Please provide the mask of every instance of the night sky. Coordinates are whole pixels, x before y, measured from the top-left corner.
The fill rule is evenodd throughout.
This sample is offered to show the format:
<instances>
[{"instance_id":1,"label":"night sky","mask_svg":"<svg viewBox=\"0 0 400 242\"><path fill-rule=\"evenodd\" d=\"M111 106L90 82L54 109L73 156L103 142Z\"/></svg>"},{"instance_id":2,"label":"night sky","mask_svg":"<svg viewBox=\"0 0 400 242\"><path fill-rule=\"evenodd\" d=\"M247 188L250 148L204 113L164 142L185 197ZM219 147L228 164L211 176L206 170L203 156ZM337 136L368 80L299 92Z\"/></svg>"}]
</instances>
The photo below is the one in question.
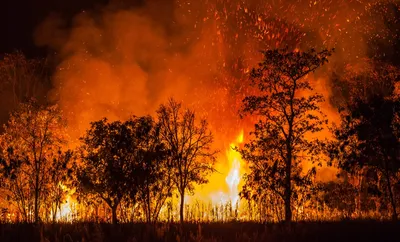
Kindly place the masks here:
<instances>
[{"instance_id":1,"label":"night sky","mask_svg":"<svg viewBox=\"0 0 400 242\"><path fill-rule=\"evenodd\" d=\"M33 35L35 29L45 18L51 14L58 14L68 19L69 19L77 13L87 9L92 9L105 4L109 1L107 0L1 0L0 11L0 53L6 53L11 52L14 50L22 50L28 57L41 56L46 55L46 50L43 48L39 48L35 45Z\"/></svg>"}]
</instances>

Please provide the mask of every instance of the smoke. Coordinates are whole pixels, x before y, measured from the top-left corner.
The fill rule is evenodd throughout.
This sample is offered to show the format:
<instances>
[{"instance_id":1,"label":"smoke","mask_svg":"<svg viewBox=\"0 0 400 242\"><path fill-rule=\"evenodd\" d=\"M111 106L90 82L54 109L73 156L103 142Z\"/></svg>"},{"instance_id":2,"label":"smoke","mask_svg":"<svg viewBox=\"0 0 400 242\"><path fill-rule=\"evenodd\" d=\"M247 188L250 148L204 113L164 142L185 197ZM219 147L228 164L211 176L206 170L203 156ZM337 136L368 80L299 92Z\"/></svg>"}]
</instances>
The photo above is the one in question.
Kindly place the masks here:
<instances>
[{"instance_id":1,"label":"smoke","mask_svg":"<svg viewBox=\"0 0 400 242\"><path fill-rule=\"evenodd\" d=\"M206 47L213 45L211 37L214 31L212 26L204 27L200 34L185 17L176 13L163 13L164 7L149 5L136 9L124 10L108 7L96 12L82 12L74 18L71 28L64 30L59 28L61 20L51 17L37 30L37 43L49 45L57 51L61 60L54 77L54 89L51 96L56 99L68 114L70 125L76 130L78 135L86 128L89 122L100 118L105 115L111 119L126 119L130 114L143 115L153 112L161 102L165 102L167 98L172 96L189 104L194 103L207 103L210 88L215 77L218 73L218 55ZM177 26L168 26L175 21Z\"/></svg>"},{"instance_id":2,"label":"smoke","mask_svg":"<svg viewBox=\"0 0 400 242\"><path fill-rule=\"evenodd\" d=\"M36 30L36 41L38 45L47 46L58 55L60 62L53 77L54 87L50 95L53 100L57 100L68 117L71 137L78 138L88 127L90 122L106 116L110 119L125 119L132 114L137 115L153 114L160 104L173 97L196 109L201 116L206 116L214 133L218 148L223 152L229 144L244 127L245 135L252 127L247 120L241 120L237 112L243 98L250 91L246 77L248 70L261 60L260 50L288 46L292 48L309 49L336 48L336 52L329 65L316 74L315 88L324 94L328 100L330 95L329 82L330 71L342 63L350 64L371 56L370 39L378 33L382 39L389 35L384 19L373 13L375 6L387 1L367 0L363 1L347 0L336 1L254 0L209 0L144 1L140 4L130 5L114 1L102 8L80 13L71 20L62 19L56 15L51 16ZM333 121L336 114L328 102L324 108Z\"/></svg>"}]
</instances>

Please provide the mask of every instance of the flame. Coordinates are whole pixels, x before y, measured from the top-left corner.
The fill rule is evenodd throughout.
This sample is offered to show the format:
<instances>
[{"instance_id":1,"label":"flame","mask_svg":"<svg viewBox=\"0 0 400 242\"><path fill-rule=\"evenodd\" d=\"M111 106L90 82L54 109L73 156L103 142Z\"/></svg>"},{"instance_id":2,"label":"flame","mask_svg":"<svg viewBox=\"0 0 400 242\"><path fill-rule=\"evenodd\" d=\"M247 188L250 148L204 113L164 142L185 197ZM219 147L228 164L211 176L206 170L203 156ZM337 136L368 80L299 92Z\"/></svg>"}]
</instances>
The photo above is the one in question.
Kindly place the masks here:
<instances>
[{"instance_id":1,"label":"flame","mask_svg":"<svg viewBox=\"0 0 400 242\"><path fill-rule=\"evenodd\" d=\"M235 143L231 143L229 148L227 151L227 156L230 163L230 170L225 180L229 188L229 196L231 203L231 204L236 205L239 201L239 182L240 184L242 174L241 173L241 165L242 161L240 153L238 151L234 150L234 147L236 147L242 143L243 143L243 130L242 130L237 138Z\"/></svg>"},{"instance_id":2,"label":"flame","mask_svg":"<svg viewBox=\"0 0 400 242\"><path fill-rule=\"evenodd\" d=\"M240 174L240 161L236 159L234 159L232 163L232 167L227 177L226 178L226 183L228 184L230 191L230 199L232 203L232 204L236 204L239 199L238 192L238 186L241 179Z\"/></svg>"},{"instance_id":3,"label":"flame","mask_svg":"<svg viewBox=\"0 0 400 242\"><path fill-rule=\"evenodd\" d=\"M68 221L71 219L72 215L72 208L75 202L76 201L73 201L71 196L74 191L70 189L66 186L64 184L60 184L61 188L65 191L67 191L67 193L65 201L62 205L61 203L60 209L56 214L56 220L59 221Z\"/></svg>"},{"instance_id":4,"label":"flame","mask_svg":"<svg viewBox=\"0 0 400 242\"><path fill-rule=\"evenodd\" d=\"M210 177L210 182L206 185L196 190L196 194L202 193L206 196L198 196L199 199L204 201L210 198L213 205L225 205L230 202L232 206L239 205L239 199L240 201L239 192L241 183L244 172L245 163L241 158L240 153L234 149L242 144L244 139L243 130L241 130L238 136L229 145L226 149L225 155L219 158L219 159L227 161L225 162L218 162L216 168L218 172L214 174Z\"/></svg>"},{"instance_id":5,"label":"flame","mask_svg":"<svg viewBox=\"0 0 400 242\"><path fill-rule=\"evenodd\" d=\"M252 92L244 78L260 59L259 50L286 46L292 48L296 46L295 51L309 48L336 47L338 53L332 63L338 63L342 59L347 63L358 63L361 58L370 56L369 42L353 40L385 39L389 40L395 38L384 24L388 18L393 22L398 19L385 7L387 14L381 15L382 1L366 0L364 4L353 4L357 1L312 1L309 5L302 1L212 0L200 1L186 0L148 2L140 11L115 8L111 5L101 11L90 13L83 12L78 14L69 29L59 28L64 20L50 18L41 25L35 33L38 45L51 47L61 59L53 78L54 88L50 94L52 100L57 100L68 118L69 126L68 133L74 141L83 134L91 122L106 116L109 120L126 119L130 114L141 115L153 114L159 104L172 97L189 105L198 104L198 112L203 112L213 129L218 150L226 150L226 157L222 154L216 168L220 173L210 175L209 184L198 186L195 195L211 200L215 204L226 203L230 200L234 204L239 202L239 192L246 163L241 158L239 153L231 148L243 144L243 132L226 148L238 126L244 127L249 120L240 120L237 114L242 98ZM60 219L69 215L74 201L68 197L67 202L61 206ZM331 95L330 90L324 82L316 82L328 101ZM327 101L323 111L329 112L330 120L335 114ZM336 173L327 171L322 177L333 177ZM187 196L186 201L190 202L191 197ZM67 36L66 41L59 41ZM376 18L382 15L386 18Z\"/></svg>"},{"instance_id":6,"label":"flame","mask_svg":"<svg viewBox=\"0 0 400 242\"><path fill-rule=\"evenodd\" d=\"M68 221L71 217L72 213L72 209L73 201L71 201L71 197L68 195L65 203L61 205L60 211L57 213L56 218L57 221Z\"/></svg>"}]
</instances>

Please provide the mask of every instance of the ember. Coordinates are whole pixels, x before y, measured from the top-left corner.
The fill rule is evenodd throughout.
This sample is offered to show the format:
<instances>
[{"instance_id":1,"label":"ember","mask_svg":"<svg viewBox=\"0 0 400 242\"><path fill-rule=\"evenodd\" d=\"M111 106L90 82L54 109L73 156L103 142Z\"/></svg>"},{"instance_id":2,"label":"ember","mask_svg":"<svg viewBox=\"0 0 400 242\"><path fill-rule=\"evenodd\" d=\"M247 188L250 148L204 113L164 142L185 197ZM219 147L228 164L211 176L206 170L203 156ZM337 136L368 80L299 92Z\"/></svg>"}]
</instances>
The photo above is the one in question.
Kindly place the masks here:
<instances>
[{"instance_id":1,"label":"ember","mask_svg":"<svg viewBox=\"0 0 400 242\"><path fill-rule=\"evenodd\" d=\"M67 19L51 14L35 29L35 44L49 49L49 61L30 60L20 52L2 55L0 62L0 86L4 103L0 111L5 125L0 138L0 157L1 187L4 191L1 202L6 222L52 222L95 221L122 222L143 221L154 223L161 221L230 221L245 220L267 222L373 217L397 219L399 205L399 114L398 105L400 5L396 0L287 1L235 0L172 0L168 1L141 1L135 5L114 1L96 9L82 11Z\"/></svg>"}]
</instances>

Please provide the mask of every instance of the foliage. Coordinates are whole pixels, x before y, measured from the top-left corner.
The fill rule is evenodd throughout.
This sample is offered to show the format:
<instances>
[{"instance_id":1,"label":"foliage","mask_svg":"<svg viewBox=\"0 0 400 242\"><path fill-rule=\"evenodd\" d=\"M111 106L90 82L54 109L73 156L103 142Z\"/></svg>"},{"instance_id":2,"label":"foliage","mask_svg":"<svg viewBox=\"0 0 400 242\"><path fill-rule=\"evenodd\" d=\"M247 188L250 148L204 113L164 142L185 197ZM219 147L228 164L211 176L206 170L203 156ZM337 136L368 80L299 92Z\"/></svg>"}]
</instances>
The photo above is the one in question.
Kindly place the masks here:
<instances>
[{"instance_id":1,"label":"foliage","mask_svg":"<svg viewBox=\"0 0 400 242\"><path fill-rule=\"evenodd\" d=\"M171 168L171 160L169 156L169 152L166 148L161 137L159 124L157 124L150 116L139 119L136 137L139 142L136 158L138 162L144 164L144 174L142 183L137 192L137 199L140 203L143 209L147 222L156 222L158 218L161 209L165 203L168 197L172 195L173 186Z\"/></svg>"},{"instance_id":2,"label":"foliage","mask_svg":"<svg viewBox=\"0 0 400 242\"><path fill-rule=\"evenodd\" d=\"M64 202L67 197L68 193L67 187L72 187L72 167L73 153L70 149L63 153L60 149L57 154L53 159L53 165L49 168L50 183L46 184L46 188L44 189L46 198L47 206L51 210L52 220L54 223L56 220L57 212L61 212L61 206ZM49 215L46 216L49 217Z\"/></svg>"},{"instance_id":3,"label":"foliage","mask_svg":"<svg viewBox=\"0 0 400 242\"><path fill-rule=\"evenodd\" d=\"M387 67L382 69L375 69L376 73L374 83L383 82L385 88L380 89L376 89L372 86L365 85L366 94L360 93L353 93L354 96L353 101L339 107L341 123L332 128L335 140L331 143L330 152L332 160L336 160L336 165L340 168L352 174L363 174L368 170L375 170L380 175L384 177L383 182L386 188L386 193L392 206L392 215L393 219L397 219L396 203L393 188L393 184L398 181L397 175L400 170L400 163L398 151L400 147L399 124L400 98L395 94L396 88L396 82L399 80L400 72Z\"/></svg>"},{"instance_id":4,"label":"foliage","mask_svg":"<svg viewBox=\"0 0 400 242\"><path fill-rule=\"evenodd\" d=\"M95 194L105 201L112 210L113 219L113 223L117 223L117 216L116 211L118 206L123 199L131 198L134 202L139 194L139 198L142 202L145 195L150 195L150 188L153 193L157 182L153 179L158 179L160 174L155 165L161 158L157 157L162 155L162 147L158 139L158 135L151 117L134 117L124 122L119 121L109 122L104 119L91 123L91 127L81 139L83 143L81 148L82 154L82 164L77 170L77 182L78 192L89 193ZM149 193L145 194L144 185L146 185ZM151 202L149 197L145 202Z\"/></svg>"},{"instance_id":5,"label":"foliage","mask_svg":"<svg viewBox=\"0 0 400 242\"><path fill-rule=\"evenodd\" d=\"M98 196L106 202L113 212L113 223L117 223L116 210L122 199L127 196L127 191L129 191L129 185L127 182L130 178L131 173L130 168L135 161L133 160L134 146L134 130L131 122L119 122L121 121L109 122L106 118L91 123L91 127L81 139L83 144L81 148L82 152L82 163L77 172L77 192L92 193Z\"/></svg>"},{"instance_id":6,"label":"foliage","mask_svg":"<svg viewBox=\"0 0 400 242\"><path fill-rule=\"evenodd\" d=\"M14 53L4 55L4 56L0 61L0 89L3 96L8 99L3 101L11 104L9 108L16 108L20 103L28 101L31 98L40 98L46 94L47 89L51 84L49 70L48 61L44 59L29 59L25 57L23 53L19 51L15 51ZM10 111L13 109L7 109Z\"/></svg>"},{"instance_id":7,"label":"foliage","mask_svg":"<svg viewBox=\"0 0 400 242\"><path fill-rule=\"evenodd\" d=\"M356 208L355 200L356 196L356 189L353 185L348 182L334 181L319 184L320 186L320 190L322 193L322 200L326 205L332 209L336 209L343 212L345 218L350 218Z\"/></svg>"},{"instance_id":8,"label":"foliage","mask_svg":"<svg viewBox=\"0 0 400 242\"><path fill-rule=\"evenodd\" d=\"M204 119L196 120L194 111L189 109L182 109L182 104L170 99L168 103L160 106L157 112L161 135L171 158L171 166L173 174L172 179L180 195L181 200L180 207L180 219L182 224L184 217L184 197L187 192L192 192L195 184L203 184L207 182L206 176L210 173L214 171L213 166L215 159L216 151L212 150L213 137L211 133L208 129L208 122Z\"/></svg>"},{"instance_id":9,"label":"foliage","mask_svg":"<svg viewBox=\"0 0 400 242\"><path fill-rule=\"evenodd\" d=\"M53 179L59 180L60 173L57 167L64 166L68 159L60 160L59 158L63 153L62 149L66 143L65 130L66 124L63 119L61 111L55 106L44 106L38 105L34 100L27 103L21 104L18 110L11 114L10 120L4 127L5 131L1 138L2 158L1 169L3 177L3 186L11 192L11 200L17 203L19 209L23 216L25 221L32 221L28 215L32 208L34 209L34 221L39 222L39 211L46 197L46 191L52 183L57 182ZM57 186L60 184L52 184Z\"/></svg>"},{"instance_id":10,"label":"foliage","mask_svg":"<svg viewBox=\"0 0 400 242\"><path fill-rule=\"evenodd\" d=\"M327 62L327 58L331 55L331 51L326 50L319 52L312 50L308 52L291 52L285 49L263 51L264 59L257 68L253 69L250 75L251 82L260 92L256 95L247 96L243 101L242 115L254 115L260 119L255 125L252 134L252 140L246 144L243 149L238 149L242 156L249 164L251 171L247 174L245 188L241 194L244 197L249 198L249 188L257 190L252 194L261 194L272 191L285 201L285 220L290 221L292 217L292 200L297 198L298 194L294 188L299 187L306 187L311 185L311 179L315 174L315 167L304 171L302 164L310 164L315 162L321 151L321 144L318 139L311 137L323 129L323 125L327 122L319 106L324 100L322 95L314 93L308 75Z\"/></svg>"}]
</instances>

